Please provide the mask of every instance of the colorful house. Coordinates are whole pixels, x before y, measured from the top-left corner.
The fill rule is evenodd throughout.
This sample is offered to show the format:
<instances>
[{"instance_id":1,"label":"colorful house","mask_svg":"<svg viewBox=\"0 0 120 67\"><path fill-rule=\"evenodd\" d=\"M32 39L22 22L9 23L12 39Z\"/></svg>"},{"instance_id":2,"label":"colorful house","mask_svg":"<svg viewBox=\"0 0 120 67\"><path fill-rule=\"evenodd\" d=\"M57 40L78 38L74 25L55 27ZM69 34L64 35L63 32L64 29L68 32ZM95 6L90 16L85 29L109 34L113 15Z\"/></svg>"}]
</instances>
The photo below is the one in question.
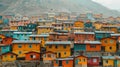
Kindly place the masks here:
<instances>
[{"instance_id":1,"label":"colorful house","mask_svg":"<svg viewBox=\"0 0 120 67\"><path fill-rule=\"evenodd\" d=\"M86 51L89 52L100 52L101 50L101 42L99 41L85 41L86 47Z\"/></svg>"},{"instance_id":2,"label":"colorful house","mask_svg":"<svg viewBox=\"0 0 120 67\"><path fill-rule=\"evenodd\" d=\"M62 23L63 25L63 30L71 31L72 28L74 23L72 22L64 22Z\"/></svg>"},{"instance_id":3,"label":"colorful house","mask_svg":"<svg viewBox=\"0 0 120 67\"><path fill-rule=\"evenodd\" d=\"M74 22L74 25L72 26L80 28L84 28L84 22L82 21L78 21Z\"/></svg>"},{"instance_id":4,"label":"colorful house","mask_svg":"<svg viewBox=\"0 0 120 67\"><path fill-rule=\"evenodd\" d=\"M68 41L68 35L69 37L68 33L60 33L53 32L49 33L49 41Z\"/></svg>"},{"instance_id":5,"label":"colorful house","mask_svg":"<svg viewBox=\"0 0 120 67\"><path fill-rule=\"evenodd\" d=\"M37 40L41 41L41 47L45 47L45 42L49 40L49 34L42 34L40 35L30 35L29 38L31 40Z\"/></svg>"},{"instance_id":6,"label":"colorful house","mask_svg":"<svg viewBox=\"0 0 120 67\"><path fill-rule=\"evenodd\" d=\"M114 63L115 57L113 56L102 56L103 66L104 67L116 67Z\"/></svg>"},{"instance_id":7,"label":"colorful house","mask_svg":"<svg viewBox=\"0 0 120 67\"><path fill-rule=\"evenodd\" d=\"M42 59L43 57L43 62L46 63L50 63L54 60L56 59L56 54L54 52L48 51L44 53L43 52Z\"/></svg>"},{"instance_id":8,"label":"colorful house","mask_svg":"<svg viewBox=\"0 0 120 67\"><path fill-rule=\"evenodd\" d=\"M0 40L1 40L7 36L0 34Z\"/></svg>"},{"instance_id":9,"label":"colorful house","mask_svg":"<svg viewBox=\"0 0 120 67\"><path fill-rule=\"evenodd\" d=\"M54 27L54 31L62 30L62 25L64 24L60 23L55 23L51 25Z\"/></svg>"},{"instance_id":10,"label":"colorful house","mask_svg":"<svg viewBox=\"0 0 120 67\"><path fill-rule=\"evenodd\" d=\"M51 51L57 54L57 58L60 58L67 57L71 56L71 44L73 44L69 41L46 41L45 45L46 43L46 51Z\"/></svg>"},{"instance_id":11,"label":"colorful house","mask_svg":"<svg viewBox=\"0 0 120 67\"><path fill-rule=\"evenodd\" d=\"M13 38L20 40L29 40L29 36L33 33L31 32L14 32L13 34Z\"/></svg>"},{"instance_id":12,"label":"colorful house","mask_svg":"<svg viewBox=\"0 0 120 67\"><path fill-rule=\"evenodd\" d=\"M83 55L75 57L75 67L87 67L87 57L85 56L81 56Z\"/></svg>"},{"instance_id":13,"label":"colorful house","mask_svg":"<svg viewBox=\"0 0 120 67\"><path fill-rule=\"evenodd\" d=\"M104 50L106 52L114 52L112 53L116 52L117 48L117 39L113 38L103 38L101 41L101 46L102 46L101 50Z\"/></svg>"},{"instance_id":14,"label":"colorful house","mask_svg":"<svg viewBox=\"0 0 120 67\"><path fill-rule=\"evenodd\" d=\"M29 61L40 60L40 53L38 52L31 51L26 53L25 54L25 60Z\"/></svg>"},{"instance_id":15,"label":"colorful house","mask_svg":"<svg viewBox=\"0 0 120 67\"><path fill-rule=\"evenodd\" d=\"M86 44L84 43L74 43L74 51L75 53L79 53L81 51L86 51Z\"/></svg>"},{"instance_id":16,"label":"colorful house","mask_svg":"<svg viewBox=\"0 0 120 67\"><path fill-rule=\"evenodd\" d=\"M18 29L17 30L21 32L26 32L26 26L18 26Z\"/></svg>"},{"instance_id":17,"label":"colorful house","mask_svg":"<svg viewBox=\"0 0 120 67\"><path fill-rule=\"evenodd\" d=\"M28 23L30 24L27 24L26 29L27 32L35 31L37 27L37 24L32 23Z\"/></svg>"},{"instance_id":18,"label":"colorful house","mask_svg":"<svg viewBox=\"0 0 120 67\"><path fill-rule=\"evenodd\" d=\"M118 26L111 26L107 25L109 26L102 26L101 30L104 31L112 31L116 33L118 33Z\"/></svg>"},{"instance_id":19,"label":"colorful house","mask_svg":"<svg viewBox=\"0 0 120 67\"><path fill-rule=\"evenodd\" d=\"M110 37L112 36L110 35L115 33L111 31L95 31L95 39L97 40L101 40L103 38Z\"/></svg>"},{"instance_id":20,"label":"colorful house","mask_svg":"<svg viewBox=\"0 0 120 67\"><path fill-rule=\"evenodd\" d=\"M103 24L101 23L103 22L94 22L93 24L96 30L100 30Z\"/></svg>"},{"instance_id":21,"label":"colorful house","mask_svg":"<svg viewBox=\"0 0 120 67\"><path fill-rule=\"evenodd\" d=\"M36 22L38 26L52 26L52 24L56 23L52 20L40 20Z\"/></svg>"},{"instance_id":22,"label":"colorful house","mask_svg":"<svg viewBox=\"0 0 120 67\"><path fill-rule=\"evenodd\" d=\"M74 58L58 58L56 59L55 59L53 63L53 67L74 67L73 64L74 66L73 62L74 64L73 59Z\"/></svg>"},{"instance_id":23,"label":"colorful house","mask_svg":"<svg viewBox=\"0 0 120 67\"><path fill-rule=\"evenodd\" d=\"M31 51L34 51L40 53L40 49L41 43L42 42L38 41L33 40L35 41L28 40L24 41L26 40L15 40L11 43L13 43L12 48L12 52L17 54L18 55L18 59L24 59L25 55L25 53L27 53Z\"/></svg>"},{"instance_id":24,"label":"colorful house","mask_svg":"<svg viewBox=\"0 0 120 67\"><path fill-rule=\"evenodd\" d=\"M18 31L16 30L2 30L1 29L0 34L7 36L5 37L13 37L13 32Z\"/></svg>"},{"instance_id":25,"label":"colorful house","mask_svg":"<svg viewBox=\"0 0 120 67\"><path fill-rule=\"evenodd\" d=\"M101 58L97 57L88 57L88 58L87 62L88 60L87 65L89 67L97 66L96 67L100 66L99 62L101 61L99 59Z\"/></svg>"},{"instance_id":26,"label":"colorful house","mask_svg":"<svg viewBox=\"0 0 120 67\"><path fill-rule=\"evenodd\" d=\"M75 36L74 38L75 42L76 43L84 43L85 40L92 41L96 40L95 39L95 33L93 32L74 32Z\"/></svg>"},{"instance_id":27,"label":"colorful house","mask_svg":"<svg viewBox=\"0 0 120 67\"><path fill-rule=\"evenodd\" d=\"M84 31L87 32L91 32L95 31L95 27L94 29L92 22L88 21L89 22L84 23Z\"/></svg>"},{"instance_id":28,"label":"colorful house","mask_svg":"<svg viewBox=\"0 0 120 67\"><path fill-rule=\"evenodd\" d=\"M53 32L54 28L53 26L38 26L37 29L37 34L48 33Z\"/></svg>"},{"instance_id":29,"label":"colorful house","mask_svg":"<svg viewBox=\"0 0 120 67\"><path fill-rule=\"evenodd\" d=\"M12 51L11 44L0 44L1 52L1 53L5 53L10 52Z\"/></svg>"},{"instance_id":30,"label":"colorful house","mask_svg":"<svg viewBox=\"0 0 120 67\"><path fill-rule=\"evenodd\" d=\"M11 62L16 61L17 55L17 54L10 52L6 53L5 53L1 55L1 58L2 62Z\"/></svg>"}]
</instances>

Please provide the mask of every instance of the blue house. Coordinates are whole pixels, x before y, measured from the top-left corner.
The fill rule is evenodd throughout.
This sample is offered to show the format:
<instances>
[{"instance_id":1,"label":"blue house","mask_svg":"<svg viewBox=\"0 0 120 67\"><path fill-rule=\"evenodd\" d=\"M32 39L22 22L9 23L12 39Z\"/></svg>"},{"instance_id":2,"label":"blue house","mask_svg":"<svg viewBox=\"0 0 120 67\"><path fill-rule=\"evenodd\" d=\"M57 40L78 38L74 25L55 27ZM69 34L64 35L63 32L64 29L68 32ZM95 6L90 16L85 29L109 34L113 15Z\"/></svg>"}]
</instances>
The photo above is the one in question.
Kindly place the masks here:
<instances>
[{"instance_id":1,"label":"blue house","mask_svg":"<svg viewBox=\"0 0 120 67\"><path fill-rule=\"evenodd\" d=\"M82 51L86 51L86 44L76 43L74 43L74 52L77 52L75 53Z\"/></svg>"},{"instance_id":2,"label":"blue house","mask_svg":"<svg viewBox=\"0 0 120 67\"><path fill-rule=\"evenodd\" d=\"M12 50L11 45L0 44L1 52L0 53L5 53L13 51Z\"/></svg>"},{"instance_id":3,"label":"blue house","mask_svg":"<svg viewBox=\"0 0 120 67\"><path fill-rule=\"evenodd\" d=\"M21 32L26 32L26 26L18 26L18 31Z\"/></svg>"},{"instance_id":4,"label":"blue house","mask_svg":"<svg viewBox=\"0 0 120 67\"><path fill-rule=\"evenodd\" d=\"M107 31L95 31L95 39L97 40L101 40L103 38L110 37L112 33L113 35L114 33L115 32Z\"/></svg>"},{"instance_id":5,"label":"blue house","mask_svg":"<svg viewBox=\"0 0 120 67\"><path fill-rule=\"evenodd\" d=\"M4 24L9 24L9 19L8 18L4 18L3 21Z\"/></svg>"},{"instance_id":6,"label":"blue house","mask_svg":"<svg viewBox=\"0 0 120 67\"><path fill-rule=\"evenodd\" d=\"M16 30L2 30L1 29L0 34L7 36L5 37L13 37L13 32L18 31Z\"/></svg>"},{"instance_id":7,"label":"blue house","mask_svg":"<svg viewBox=\"0 0 120 67\"><path fill-rule=\"evenodd\" d=\"M35 30L37 26L37 24L29 23L29 25L28 23L26 27L27 31L28 32L35 31Z\"/></svg>"},{"instance_id":8,"label":"blue house","mask_svg":"<svg viewBox=\"0 0 120 67\"><path fill-rule=\"evenodd\" d=\"M14 32L13 34L13 38L20 40L29 40L29 36L33 33L31 32Z\"/></svg>"}]
</instances>

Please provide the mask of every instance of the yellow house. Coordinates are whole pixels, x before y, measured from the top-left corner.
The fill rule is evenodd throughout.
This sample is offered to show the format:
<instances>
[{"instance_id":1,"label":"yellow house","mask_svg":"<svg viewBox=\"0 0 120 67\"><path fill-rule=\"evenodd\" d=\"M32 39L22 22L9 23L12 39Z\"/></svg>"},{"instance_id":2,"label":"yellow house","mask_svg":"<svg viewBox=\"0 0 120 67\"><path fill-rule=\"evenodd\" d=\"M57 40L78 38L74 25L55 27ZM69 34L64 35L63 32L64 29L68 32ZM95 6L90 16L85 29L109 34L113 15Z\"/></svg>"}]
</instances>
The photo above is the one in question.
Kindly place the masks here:
<instances>
[{"instance_id":1,"label":"yellow house","mask_svg":"<svg viewBox=\"0 0 120 67\"><path fill-rule=\"evenodd\" d=\"M111 26L107 25L109 26L102 26L101 30L104 31L113 31L114 33L118 33L118 26Z\"/></svg>"},{"instance_id":2,"label":"yellow house","mask_svg":"<svg viewBox=\"0 0 120 67\"><path fill-rule=\"evenodd\" d=\"M11 62L16 60L17 56L17 54L10 52L6 53L5 53L1 55L1 58L2 62Z\"/></svg>"},{"instance_id":3,"label":"yellow house","mask_svg":"<svg viewBox=\"0 0 120 67\"><path fill-rule=\"evenodd\" d=\"M74 23L72 22L63 22L63 30L71 31L72 28Z\"/></svg>"},{"instance_id":4,"label":"yellow house","mask_svg":"<svg viewBox=\"0 0 120 67\"><path fill-rule=\"evenodd\" d=\"M103 22L94 22L93 24L96 30L100 30L103 24L101 23Z\"/></svg>"},{"instance_id":5,"label":"yellow house","mask_svg":"<svg viewBox=\"0 0 120 67\"><path fill-rule=\"evenodd\" d=\"M87 67L87 57L80 55L82 56L79 56L75 57L75 67Z\"/></svg>"},{"instance_id":6,"label":"yellow house","mask_svg":"<svg viewBox=\"0 0 120 67\"><path fill-rule=\"evenodd\" d=\"M114 63L115 57L113 56L103 56L102 59L103 63L103 67L115 67Z\"/></svg>"},{"instance_id":7,"label":"yellow house","mask_svg":"<svg viewBox=\"0 0 120 67\"><path fill-rule=\"evenodd\" d=\"M117 44L116 46L117 42L116 38L102 38L101 42L101 46L102 46L101 50L103 50L106 52L114 52L112 53L116 52L117 48L117 46L116 48ZM103 48L104 48L105 49L103 49Z\"/></svg>"},{"instance_id":8,"label":"yellow house","mask_svg":"<svg viewBox=\"0 0 120 67\"><path fill-rule=\"evenodd\" d=\"M5 35L0 34L0 39L2 39L6 37Z\"/></svg>"},{"instance_id":9,"label":"yellow house","mask_svg":"<svg viewBox=\"0 0 120 67\"><path fill-rule=\"evenodd\" d=\"M41 41L39 41L33 40L35 41L31 40L15 40L11 43L13 43L12 48L12 52L18 55L18 58L24 58L25 57L25 53L32 51L39 52L40 52Z\"/></svg>"},{"instance_id":10,"label":"yellow house","mask_svg":"<svg viewBox=\"0 0 120 67\"><path fill-rule=\"evenodd\" d=\"M38 26L37 29L37 34L48 33L53 32L54 28L53 26Z\"/></svg>"},{"instance_id":11,"label":"yellow house","mask_svg":"<svg viewBox=\"0 0 120 67\"><path fill-rule=\"evenodd\" d=\"M10 26L10 30L17 30L18 28L18 26Z\"/></svg>"},{"instance_id":12,"label":"yellow house","mask_svg":"<svg viewBox=\"0 0 120 67\"><path fill-rule=\"evenodd\" d=\"M46 47L46 51L50 51L56 53L58 58L69 57L71 54L71 45L70 47L71 43L70 41L48 41L45 43Z\"/></svg>"},{"instance_id":13,"label":"yellow house","mask_svg":"<svg viewBox=\"0 0 120 67\"><path fill-rule=\"evenodd\" d=\"M38 26L52 26L52 24L56 23L52 20L41 20L37 22L36 22Z\"/></svg>"},{"instance_id":14,"label":"yellow house","mask_svg":"<svg viewBox=\"0 0 120 67\"><path fill-rule=\"evenodd\" d=\"M36 40L41 41L41 47L45 47L45 42L48 41L49 37L49 34L43 34L39 35L31 35L29 36L30 40Z\"/></svg>"},{"instance_id":15,"label":"yellow house","mask_svg":"<svg viewBox=\"0 0 120 67\"><path fill-rule=\"evenodd\" d=\"M84 28L84 22L82 21L78 21L74 22L74 27Z\"/></svg>"}]
</instances>

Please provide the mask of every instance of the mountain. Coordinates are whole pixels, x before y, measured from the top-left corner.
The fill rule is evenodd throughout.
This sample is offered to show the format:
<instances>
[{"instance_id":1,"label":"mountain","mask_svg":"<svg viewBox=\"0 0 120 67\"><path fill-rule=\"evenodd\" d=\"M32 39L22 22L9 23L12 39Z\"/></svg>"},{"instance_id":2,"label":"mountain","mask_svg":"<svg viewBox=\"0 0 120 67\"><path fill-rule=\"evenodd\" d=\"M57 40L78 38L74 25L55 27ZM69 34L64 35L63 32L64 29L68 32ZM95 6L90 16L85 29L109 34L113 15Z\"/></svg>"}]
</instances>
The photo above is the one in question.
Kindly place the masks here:
<instances>
[{"instance_id":1,"label":"mountain","mask_svg":"<svg viewBox=\"0 0 120 67\"><path fill-rule=\"evenodd\" d=\"M17 13L25 15L36 15L46 12L75 12L84 13L89 12L98 13L102 13L107 16L120 16L120 12L113 10L111 10L103 6L102 5L92 1L93 0L0 0L0 13L3 14L12 14Z\"/></svg>"}]
</instances>

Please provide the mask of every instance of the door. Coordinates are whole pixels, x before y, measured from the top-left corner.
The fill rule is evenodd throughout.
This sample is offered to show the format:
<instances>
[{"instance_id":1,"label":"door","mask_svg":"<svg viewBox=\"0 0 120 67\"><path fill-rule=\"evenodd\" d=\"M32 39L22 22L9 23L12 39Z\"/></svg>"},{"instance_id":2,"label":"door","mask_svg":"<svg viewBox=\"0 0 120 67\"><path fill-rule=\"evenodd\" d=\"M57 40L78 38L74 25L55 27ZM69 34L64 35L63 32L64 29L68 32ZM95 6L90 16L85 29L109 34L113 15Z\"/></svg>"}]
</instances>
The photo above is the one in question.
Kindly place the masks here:
<instances>
[{"instance_id":1,"label":"door","mask_svg":"<svg viewBox=\"0 0 120 67\"><path fill-rule=\"evenodd\" d=\"M59 66L62 66L62 60L59 60Z\"/></svg>"},{"instance_id":2,"label":"door","mask_svg":"<svg viewBox=\"0 0 120 67\"><path fill-rule=\"evenodd\" d=\"M61 53L58 53L58 57L60 58L61 57Z\"/></svg>"},{"instance_id":3,"label":"door","mask_svg":"<svg viewBox=\"0 0 120 67\"><path fill-rule=\"evenodd\" d=\"M117 60L114 60L114 67L117 67Z\"/></svg>"}]
</instances>

